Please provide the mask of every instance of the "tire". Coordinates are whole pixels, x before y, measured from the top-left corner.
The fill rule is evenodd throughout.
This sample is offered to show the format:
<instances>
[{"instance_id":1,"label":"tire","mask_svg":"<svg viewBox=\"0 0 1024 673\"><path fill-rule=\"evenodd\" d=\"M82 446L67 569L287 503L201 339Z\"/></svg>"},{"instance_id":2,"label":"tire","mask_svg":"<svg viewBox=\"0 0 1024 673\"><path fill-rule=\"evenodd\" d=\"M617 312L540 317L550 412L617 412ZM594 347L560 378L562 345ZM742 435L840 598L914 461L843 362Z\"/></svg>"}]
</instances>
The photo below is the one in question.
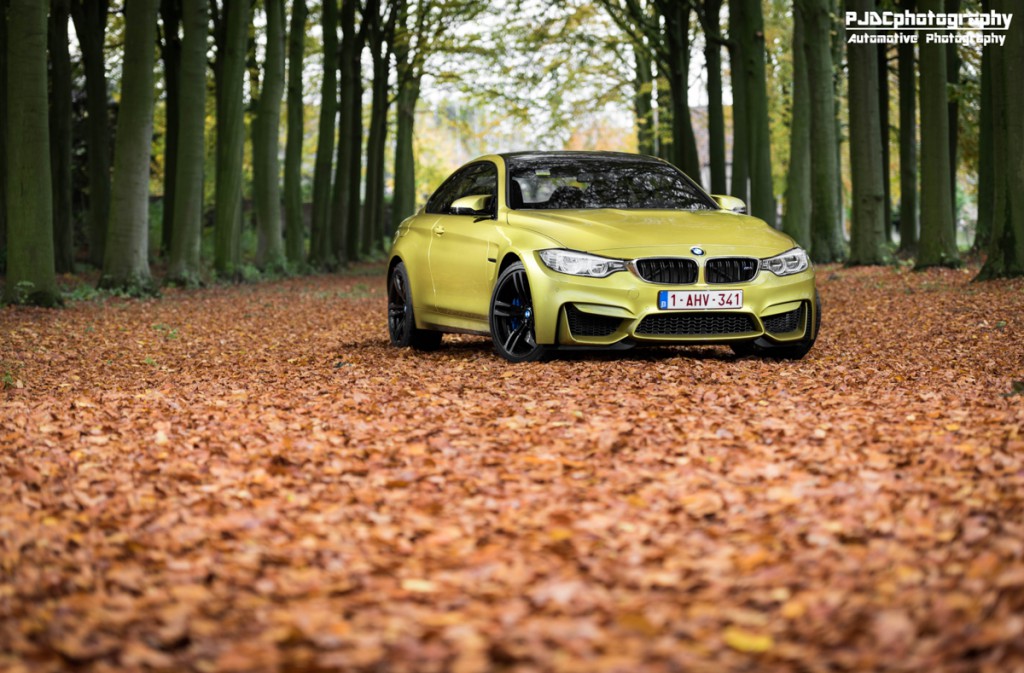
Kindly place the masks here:
<instances>
[{"instance_id":1,"label":"tire","mask_svg":"<svg viewBox=\"0 0 1024 673\"><path fill-rule=\"evenodd\" d=\"M528 279L525 268L521 262L516 262L507 267L499 276L495 284L490 304L489 319L490 328L495 350L500 356L511 362L527 362L540 360L550 351L549 347L537 343L535 335L533 309Z\"/></svg>"},{"instance_id":2,"label":"tire","mask_svg":"<svg viewBox=\"0 0 1024 673\"><path fill-rule=\"evenodd\" d=\"M388 326L391 345L398 347L410 347L420 350L433 350L439 347L442 337L441 332L416 328L410 283L404 263L400 262L390 272L387 286L388 308Z\"/></svg>"},{"instance_id":3,"label":"tire","mask_svg":"<svg viewBox=\"0 0 1024 673\"><path fill-rule=\"evenodd\" d=\"M814 344L821 324L822 305L819 294L816 290L815 299L816 314L815 323L815 328L811 337L795 343L785 344L775 344L764 338L730 344L733 351L739 358L754 355L772 359L787 360L798 360L803 358L810 350Z\"/></svg>"}]
</instances>

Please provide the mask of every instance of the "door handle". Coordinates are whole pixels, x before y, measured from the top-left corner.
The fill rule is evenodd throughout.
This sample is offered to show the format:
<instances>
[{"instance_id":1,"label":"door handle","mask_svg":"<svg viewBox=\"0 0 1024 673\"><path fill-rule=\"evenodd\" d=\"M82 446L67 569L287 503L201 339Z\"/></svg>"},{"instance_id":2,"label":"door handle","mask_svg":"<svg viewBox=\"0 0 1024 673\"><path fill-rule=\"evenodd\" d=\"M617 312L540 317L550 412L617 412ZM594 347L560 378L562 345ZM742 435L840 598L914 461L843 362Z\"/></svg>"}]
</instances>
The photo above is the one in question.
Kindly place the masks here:
<instances>
[{"instance_id":1,"label":"door handle","mask_svg":"<svg viewBox=\"0 0 1024 673\"><path fill-rule=\"evenodd\" d=\"M432 232L437 236L442 236L445 232L444 227L438 224L432 227Z\"/></svg>"}]
</instances>

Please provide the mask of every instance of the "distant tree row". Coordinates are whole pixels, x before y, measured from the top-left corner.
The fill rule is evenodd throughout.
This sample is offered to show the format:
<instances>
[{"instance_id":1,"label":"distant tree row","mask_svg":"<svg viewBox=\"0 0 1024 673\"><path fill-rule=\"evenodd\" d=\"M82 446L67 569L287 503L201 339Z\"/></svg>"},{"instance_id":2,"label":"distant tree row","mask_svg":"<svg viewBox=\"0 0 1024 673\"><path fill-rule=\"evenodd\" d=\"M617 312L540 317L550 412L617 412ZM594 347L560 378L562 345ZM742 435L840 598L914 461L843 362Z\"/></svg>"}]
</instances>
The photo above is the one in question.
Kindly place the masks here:
<instances>
[{"instance_id":1,"label":"distant tree row","mask_svg":"<svg viewBox=\"0 0 1024 673\"><path fill-rule=\"evenodd\" d=\"M955 223L958 99L948 92L960 82L961 58L956 45L901 44L898 48L847 42L841 11L901 10L960 11L961 0L795 0L792 5L775 0L555 0L504 8L510 16L532 9L561 11L559 28L515 29L485 0L289 0L135 0L113 9L107 0L0 0L0 130L0 265L6 261L6 300L50 305L60 301L54 273L73 271L76 246L75 220L83 220L88 260L102 270L100 286L138 292L153 290L149 237L150 169L152 161L155 91L162 90L167 132L163 141L163 210L159 249L166 262L166 283L194 284L207 266L221 278L237 279L242 269L244 158L248 141L253 164L251 188L258 239L254 262L260 270L334 269L381 252L389 230L416 208L414 134L423 80L438 55L471 60L485 53L494 70L536 85L528 69L508 66L534 55L509 53L557 42L577 73L589 68L626 80L615 95L631 99L637 123L636 144L641 153L661 155L695 177L702 175L690 96L694 44L701 44L707 86L708 191L733 194L748 202L751 213L786 231L820 262L890 263L896 233L902 256L914 256L917 267L959 265ZM1004 46L985 46L980 63L977 249L988 252L981 278L1024 274L1024 95L1024 27L1013 23ZM766 9L792 22L788 95L788 161L783 195L773 185L773 115L767 90ZM303 220L303 84L309 43L322 55L310 225ZM897 81L899 176L889 174L890 82ZM459 37L461 28L486 14L500 25L486 45ZM852 209L848 239L843 220L842 141L848 130ZM72 107L85 98L84 152L73 151ZM119 101L112 106L108 72L113 50L120 50ZM84 83L73 77L69 23L74 26ZM585 18L602 12L612 29L601 36L588 31ZM570 80L547 91L553 110L577 83ZM467 88L491 96L485 76L463 73ZM1012 13L1013 0L984 0L978 8ZM205 222L212 222L212 253L204 260L202 243ZM892 185L899 185L898 230L893 232ZM210 133L215 143L213 174L204 169ZM594 67L581 52L611 55ZM207 123L207 95L211 90L216 123ZM88 184L76 189L73 178L84 166ZM386 173L394 177L389 212L386 197ZM113 46L107 30L114 21L121 37ZM204 205L207 182L213 181L212 208ZM491 85L507 97L511 81ZM727 78L732 100L730 116L724 99ZM369 100L368 128L364 128L364 92ZM845 111L839 82L849 85ZM393 166L386 166L389 142L393 143ZM891 52L895 52L896 76L890 74Z\"/></svg>"}]
</instances>

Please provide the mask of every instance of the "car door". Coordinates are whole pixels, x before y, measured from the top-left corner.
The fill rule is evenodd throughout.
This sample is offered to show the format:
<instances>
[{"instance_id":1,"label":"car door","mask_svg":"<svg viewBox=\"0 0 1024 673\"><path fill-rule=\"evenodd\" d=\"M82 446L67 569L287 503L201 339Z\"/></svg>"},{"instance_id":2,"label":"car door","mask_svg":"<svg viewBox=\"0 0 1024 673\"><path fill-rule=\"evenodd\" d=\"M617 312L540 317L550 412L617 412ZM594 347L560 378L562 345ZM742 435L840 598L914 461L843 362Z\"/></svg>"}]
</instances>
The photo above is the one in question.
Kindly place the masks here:
<instances>
[{"instance_id":1,"label":"car door","mask_svg":"<svg viewBox=\"0 0 1024 673\"><path fill-rule=\"evenodd\" d=\"M491 161L484 161L466 167L453 177L451 188L439 190L439 200L431 205L437 216L431 226L431 239L428 254L428 262L434 287L435 309L442 313L478 323L475 327L486 329L498 236L493 215L497 206L497 167ZM451 204L463 196L490 195L491 216L452 214Z\"/></svg>"}]
</instances>

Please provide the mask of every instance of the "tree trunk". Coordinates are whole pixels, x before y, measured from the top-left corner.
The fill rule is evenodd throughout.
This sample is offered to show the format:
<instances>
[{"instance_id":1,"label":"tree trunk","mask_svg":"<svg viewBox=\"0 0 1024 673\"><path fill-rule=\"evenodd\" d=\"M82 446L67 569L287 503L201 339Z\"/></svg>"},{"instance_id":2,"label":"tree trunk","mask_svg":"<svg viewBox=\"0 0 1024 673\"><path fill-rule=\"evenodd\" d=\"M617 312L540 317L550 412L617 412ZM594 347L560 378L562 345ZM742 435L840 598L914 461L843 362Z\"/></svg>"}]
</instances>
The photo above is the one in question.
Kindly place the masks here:
<instances>
[{"instance_id":1,"label":"tree trunk","mask_svg":"<svg viewBox=\"0 0 1024 673\"><path fill-rule=\"evenodd\" d=\"M950 175L948 99L947 90L946 54L943 45L922 43L920 47L921 52L920 75L921 172L921 234L916 269L937 266L958 266L960 262L956 245L956 234L953 213ZM942 12L942 0L919 0L920 11Z\"/></svg>"},{"instance_id":2,"label":"tree trunk","mask_svg":"<svg viewBox=\"0 0 1024 673\"><path fill-rule=\"evenodd\" d=\"M280 112L285 79L284 30L284 0L264 0L266 15L266 45L263 82L260 92L254 132L254 191L257 221L261 239L264 243L262 256L256 261L261 270L279 271L284 268L284 253L281 220L281 207L279 145Z\"/></svg>"},{"instance_id":3,"label":"tree trunk","mask_svg":"<svg viewBox=\"0 0 1024 673\"><path fill-rule=\"evenodd\" d=\"M701 181L700 161L693 129L688 100L689 82L689 33L690 5L679 2L660 3L665 21L665 35L668 51L667 73L669 81L669 92L672 114L672 162L697 181Z\"/></svg>"},{"instance_id":4,"label":"tree trunk","mask_svg":"<svg viewBox=\"0 0 1024 673\"><path fill-rule=\"evenodd\" d=\"M958 143L959 115L959 93L961 60L958 53L958 46L953 43L946 45L947 77L947 95L952 91L948 104L948 123L950 174L951 189L954 227L960 216L957 201ZM959 13L961 8L961 0L945 0L944 9L945 13Z\"/></svg>"},{"instance_id":5,"label":"tree trunk","mask_svg":"<svg viewBox=\"0 0 1024 673\"><path fill-rule=\"evenodd\" d=\"M995 189L992 232L988 257L977 279L1024 276L1024 188L1024 126L1024 31L1011 29L1007 32L1005 44L1000 48L993 48L990 55L993 128L993 178ZM1003 13L1011 12L1016 6L1012 0L991 0L992 10Z\"/></svg>"},{"instance_id":6,"label":"tree trunk","mask_svg":"<svg viewBox=\"0 0 1024 673\"><path fill-rule=\"evenodd\" d=\"M831 37L832 25L830 0L797 0L795 8L803 13L808 80L811 105L811 146L814 150L811 157L811 254L814 261L821 263L840 261L845 257L845 246L841 227L839 193L840 176L837 153L836 116Z\"/></svg>"},{"instance_id":7,"label":"tree trunk","mask_svg":"<svg viewBox=\"0 0 1024 673\"><path fill-rule=\"evenodd\" d=\"M916 79L915 50L914 45L908 43L897 46L899 63L899 110L900 192L900 243L898 252L901 257L912 257L916 255L918 238L917 233L918 216L917 203L917 123L916 100L917 94ZM914 11L915 0L903 0L899 8L905 11Z\"/></svg>"},{"instance_id":8,"label":"tree trunk","mask_svg":"<svg viewBox=\"0 0 1024 673\"><path fill-rule=\"evenodd\" d=\"M415 124L415 111L420 92L420 79L412 75L405 82L399 73L399 89L397 97L397 108L395 157L394 192L392 205L391 230L395 231L403 220L415 213L416 202L415 160L414 156L413 139Z\"/></svg>"},{"instance_id":9,"label":"tree trunk","mask_svg":"<svg viewBox=\"0 0 1024 673\"><path fill-rule=\"evenodd\" d=\"M9 31L5 60L9 68L6 95L8 108L8 165L7 240L8 262L5 289L5 301L50 306L61 304L54 265L52 191L50 168L45 158L49 157L47 75L47 4L36 0L12 0L8 11Z\"/></svg>"},{"instance_id":10,"label":"tree trunk","mask_svg":"<svg viewBox=\"0 0 1024 673\"><path fill-rule=\"evenodd\" d=\"M886 229L884 219L884 189L882 183L882 136L879 110L878 47L871 44L848 44L849 84L850 156L852 191L851 249L848 265L865 265L882 264L887 261L885 246ZM852 11L861 13L875 10L875 0L847 0L846 6Z\"/></svg>"},{"instance_id":11,"label":"tree trunk","mask_svg":"<svg viewBox=\"0 0 1024 673\"><path fill-rule=\"evenodd\" d=\"M365 230L366 236L362 243L362 254L368 256L379 251L382 247L385 234L383 219L384 215L384 163L389 103L388 86L389 67L387 58L378 52L373 58L372 107L367 145L367 170L366 183Z\"/></svg>"},{"instance_id":12,"label":"tree trunk","mask_svg":"<svg viewBox=\"0 0 1024 673\"><path fill-rule=\"evenodd\" d=\"M8 0L0 0L0 53L3 57L0 61L0 103L0 273L6 273L7 255L7 175L8 153L7 136L8 120L7 85L8 81L7 74L8 69L7 60L7 10Z\"/></svg>"},{"instance_id":13,"label":"tree trunk","mask_svg":"<svg viewBox=\"0 0 1024 673\"><path fill-rule=\"evenodd\" d=\"M995 195L993 167L994 159L994 135L993 127L994 121L992 91L992 46L983 46L982 51L980 85L978 183L978 209L975 240L973 246L974 251L986 250L990 244L994 213L993 204ZM984 12L988 12L990 3L986 0L982 6Z\"/></svg>"},{"instance_id":14,"label":"tree trunk","mask_svg":"<svg viewBox=\"0 0 1024 673\"><path fill-rule=\"evenodd\" d=\"M303 219L301 170L304 123L302 94L305 36L307 12L305 0L293 0L289 39L287 106L287 140L284 169L285 227L285 246L288 263L293 268L297 268L304 262L305 230Z\"/></svg>"},{"instance_id":15,"label":"tree trunk","mask_svg":"<svg viewBox=\"0 0 1024 673\"><path fill-rule=\"evenodd\" d=\"M235 279L240 272L240 242L244 146L245 135L243 87L246 68L247 44L250 9L250 0L223 0L223 39L217 49L217 155L216 159L214 268L218 276Z\"/></svg>"},{"instance_id":16,"label":"tree trunk","mask_svg":"<svg viewBox=\"0 0 1024 673\"><path fill-rule=\"evenodd\" d=\"M743 0L730 0L729 35L733 45L729 51L732 95L733 99L732 114L733 142L731 183L730 193L750 206L749 177L749 132L747 122L747 78L745 66L744 43L738 36L745 31L745 12Z\"/></svg>"},{"instance_id":17,"label":"tree trunk","mask_svg":"<svg viewBox=\"0 0 1024 673\"><path fill-rule=\"evenodd\" d=\"M173 211L174 220L165 222L173 233L168 278L170 282L189 285L198 283L201 261L200 257L203 207L203 174L205 158L206 74L207 64L206 55L209 15L209 0L183 0L182 15L184 34L182 47L180 96L185 105L179 116L179 145L177 155Z\"/></svg>"},{"instance_id":18,"label":"tree trunk","mask_svg":"<svg viewBox=\"0 0 1024 673\"><path fill-rule=\"evenodd\" d=\"M888 46L884 44L876 45L877 55L878 104L881 135L881 160L882 182L884 196L883 205L883 219L885 230L886 242L892 241L891 236L893 224L892 211L890 165L891 161L890 152L890 117L889 113L890 103L888 55Z\"/></svg>"},{"instance_id":19,"label":"tree trunk","mask_svg":"<svg viewBox=\"0 0 1024 673\"><path fill-rule=\"evenodd\" d=\"M715 194L727 194L726 173L725 126L722 98L722 69L721 46L712 36L705 35L705 56L707 72L708 104L709 163L710 169L710 191ZM720 30L720 16L722 0L705 0L704 11L709 30L717 34Z\"/></svg>"},{"instance_id":20,"label":"tree trunk","mask_svg":"<svg viewBox=\"0 0 1024 673\"><path fill-rule=\"evenodd\" d=\"M310 263L321 268L330 267L333 263L331 236L331 190L335 127L338 104L337 73L338 43L337 39L338 17L337 0L325 0L323 4L322 20L323 32L323 74L318 139L314 173L311 233Z\"/></svg>"},{"instance_id":21,"label":"tree trunk","mask_svg":"<svg viewBox=\"0 0 1024 673\"><path fill-rule=\"evenodd\" d=\"M793 78L790 132L790 152L785 203L786 208L781 228L803 248L809 249L811 242L811 148L810 143L811 115L809 86L808 82L803 14L797 11L794 15L792 46Z\"/></svg>"},{"instance_id":22,"label":"tree trunk","mask_svg":"<svg viewBox=\"0 0 1024 673\"><path fill-rule=\"evenodd\" d=\"M739 0L745 3L743 30L738 37L744 44L741 50L743 55L747 89L746 103L748 134L750 184L750 213L764 220L772 226L776 226L776 218L770 150L771 144L769 128L766 77L764 25L760 0Z\"/></svg>"},{"instance_id":23,"label":"tree trunk","mask_svg":"<svg viewBox=\"0 0 1024 673\"><path fill-rule=\"evenodd\" d=\"M49 28L49 45L51 69L50 98L50 160L53 194L53 216L55 269L58 274L74 272L74 251L71 170L72 85L71 80L71 65L68 44L69 0L52 0Z\"/></svg>"},{"instance_id":24,"label":"tree trunk","mask_svg":"<svg viewBox=\"0 0 1024 673\"><path fill-rule=\"evenodd\" d=\"M148 225L150 152L152 143L156 25L158 0L135 0L126 14L124 60L122 75L122 91L116 140L111 198L111 216L100 286L104 288L118 288L135 294L151 292L153 288L148 259Z\"/></svg>"},{"instance_id":25,"label":"tree trunk","mask_svg":"<svg viewBox=\"0 0 1024 673\"><path fill-rule=\"evenodd\" d=\"M340 19L342 34L339 66L341 95L339 105L339 141L337 149L337 163L330 218L335 253L341 263L356 261L359 256L359 211L352 208L353 194L358 205L362 148L360 119L362 115L361 61L362 45L360 37L356 30L356 0L350 0L343 4Z\"/></svg>"},{"instance_id":26,"label":"tree trunk","mask_svg":"<svg viewBox=\"0 0 1024 673\"><path fill-rule=\"evenodd\" d=\"M182 8L183 0L160 0L160 14L163 27L163 40L161 46L161 55L164 67L165 110L164 178L162 222L160 250L165 254L169 254L172 246L178 153L179 134L182 45L179 36L179 28L182 18Z\"/></svg>"},{"instance_id":27,"label":"tree trunk","mask_svg":"<svg viewBox=\"0 0 1024 673\"><path fill-rule=\"evenodd\" d=\"M634 44L633 49L635 64L635 90L634 103L637 127L638 150L640 154L651 156L655 155L656 151L655 137L656 133L653 112L653 92L654 86L651 55L642 46Z\"/></svg>"},{"instance_id":28,"label":"tree trunk","mask_svg":"<svg viewBox=\"0 0 1024 673\"><path fill-rule=\"evenodd\" d=\"M71 7L72 16L81 50L86 83L86 100L88 131L87 142L87 156L89 183L89 207L87 217L87 227L89 234L89 262L95 266L102 266L104 259L105 238L109 221L111 180L111 137L104 55L105 30L107 18L108 0L73 0Z\"/></svg>"}]
</instances>

